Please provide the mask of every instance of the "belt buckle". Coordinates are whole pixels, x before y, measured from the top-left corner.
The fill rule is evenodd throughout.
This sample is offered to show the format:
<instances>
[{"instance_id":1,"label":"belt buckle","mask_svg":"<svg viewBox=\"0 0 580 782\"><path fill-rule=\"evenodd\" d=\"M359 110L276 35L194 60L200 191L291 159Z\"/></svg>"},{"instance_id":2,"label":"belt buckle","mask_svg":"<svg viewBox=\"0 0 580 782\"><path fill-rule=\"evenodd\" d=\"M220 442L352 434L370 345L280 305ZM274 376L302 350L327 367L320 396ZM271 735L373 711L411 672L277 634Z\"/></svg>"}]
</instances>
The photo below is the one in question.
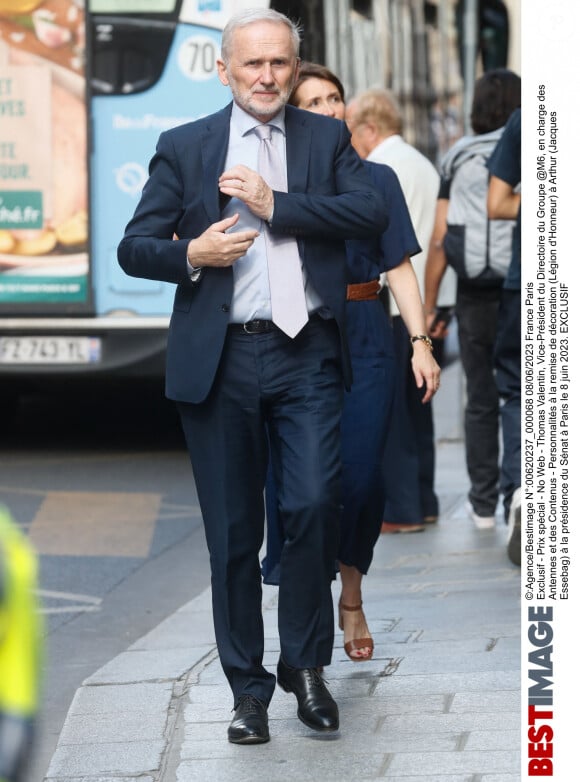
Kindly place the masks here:
<instances>
[{"instance_id":1,"label":"belt buckle","mask_svg":"<svg viewBox=\"0 0 580 782\"><path fill-rule=\"evenodd\" d=\"M252 320L254 321L249 321L243 324L243 329L245 333L250 334L255 334L260 332L260 327L261 321L257 320Z\"/></svg>"}]
</instances>

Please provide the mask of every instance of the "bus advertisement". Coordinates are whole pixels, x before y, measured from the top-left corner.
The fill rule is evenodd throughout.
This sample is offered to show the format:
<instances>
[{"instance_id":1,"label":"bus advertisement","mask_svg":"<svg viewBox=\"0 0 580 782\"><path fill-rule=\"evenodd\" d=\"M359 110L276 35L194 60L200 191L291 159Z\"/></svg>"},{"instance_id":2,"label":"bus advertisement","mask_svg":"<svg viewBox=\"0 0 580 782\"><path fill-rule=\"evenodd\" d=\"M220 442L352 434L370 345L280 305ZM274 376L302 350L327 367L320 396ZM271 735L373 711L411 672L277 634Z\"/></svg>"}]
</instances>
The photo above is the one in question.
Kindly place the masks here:
<instances>
[{"instance_id":1,"label":"bus advertisement","mask_svg":"<svg viewBox=\"0 0 580 782\"><path fill-rule=\"evenodd\" d=\"M83 7L71 2L36 3L31 0L0 0L0 306L18 309L24 304L32 308L49 305L66 312L90 307L90 288L88 274L87 106L85 96L84 44L85 26Z\"/></svg>"},{"instance_id":2,"label":"bus advertisement","mask_svg":"<svg viewBox=\"0 0 580 782\"><path fill-rule=\"evenodd\" d=\"M163 377L166 339L174 292L173 285L127 277L117 265L116 249L148 175L148 163L162 130L205 116L226 104L232 95L217 78L216 65L223 27L232 14L247 7L270 7L292 14L304 27L301 54L340 73L349 93L378 80L393 89L403 109L407 139L423 150L444 147L455 134L461 84L456 44L448 8L458 6L458 0L441 3L441 14L427 14L428 5L409 0L375 0L371 3L335 3L327 0L7 0L0 0L0 396L25 384L72 377ZM399 32L394 40L389 32L391 23Z\"/></svg>"},{"instance_id":3,"label":"bus advertisement","mask_svg":"<svg viewBox=\"0 0 580 782\"><path fill-rule=\"evenodd\" d=\"M164 365L166 336L174 292L173 285L127 277L117 265L116 247L133 212L147 177L147 166L161 131L204 116L223 106L231 97L217 78L216 67L223 27L229 16L244 7L268 6L267 2L228 0L73 0L0 0L0 375L3 390L27 380L84 376L162 377Z\"/></svg>"}]
</instances>

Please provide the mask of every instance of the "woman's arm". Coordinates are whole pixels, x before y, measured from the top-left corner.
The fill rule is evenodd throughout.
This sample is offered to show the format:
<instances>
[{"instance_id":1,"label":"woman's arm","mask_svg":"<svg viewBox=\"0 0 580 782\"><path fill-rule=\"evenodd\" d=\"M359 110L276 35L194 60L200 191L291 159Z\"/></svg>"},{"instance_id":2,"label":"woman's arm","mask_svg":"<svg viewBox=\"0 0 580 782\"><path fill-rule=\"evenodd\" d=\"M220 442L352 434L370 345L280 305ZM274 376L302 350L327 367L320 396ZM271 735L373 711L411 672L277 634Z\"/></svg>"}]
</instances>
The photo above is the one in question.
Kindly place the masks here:
<instances>
[{"instance_id":1,"label":"woman's arm","mask_svg":"<svg viewBox=\"0 0 580 782\"><path fill-rule=\"evenodd\" d=\"M434 320L440 284L447 267L447 262L443 246L443 242L447 229L447 217L449 205L449 199L439 198L437 202L434 226L429 246L425 270L425 313L429 334L435 338L442 338L445 334L445 327L441 325L434 327Z\"/></svg>"},{"instance_id":2,"label":"woman's arm","mask_svg":"<svg viewBox=\"0 0 580 782\"><path fill-rule=\"evenodd\" d=\"M427 334L425 318L417 278L409 257L407 255L400 264L386 273L388 284L397 304L407 331L411 335ZM440 378L440 369L432 354L430 347L423 340L417 340L412 344L413 351L411 362L417 387L421 388L425 382L427 389L422 401L426 403L431 399L439 386Z\"/></svg>"}]
</instances>

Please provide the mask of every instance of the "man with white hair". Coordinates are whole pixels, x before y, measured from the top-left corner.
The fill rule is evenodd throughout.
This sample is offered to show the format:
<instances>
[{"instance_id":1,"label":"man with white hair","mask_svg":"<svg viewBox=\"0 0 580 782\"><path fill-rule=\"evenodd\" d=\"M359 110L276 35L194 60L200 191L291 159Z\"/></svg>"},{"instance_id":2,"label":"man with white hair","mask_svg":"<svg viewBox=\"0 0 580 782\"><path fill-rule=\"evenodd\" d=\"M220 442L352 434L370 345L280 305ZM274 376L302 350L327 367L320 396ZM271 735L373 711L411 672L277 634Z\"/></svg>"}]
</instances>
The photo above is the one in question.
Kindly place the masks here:
<instances>
[{"instance_id":1,"label":"man with white hair","mask_svg":"<svg viewBox=\"0 0 580 782\"><path fill-rule=\"evenodd\" d=\"M330 663L334 638L334 616L331 589L338 547L341 487L340 434L343 388L350 386L351 375L345 329L346 273L345 238L380 233L387 224L386 203L370 183L343 123L286 106L299 65L299 30L288 17L269 9L244 11L229 21L224 30L217 76L231 91L234 101L217 113L161 134L141 200L117 250L120 264L127 274L178 283L167 348L166 395L177 402L193 469L210 554L214 624L221 663L232 690L235 713L227 733L230 743L251 744L269 741L267 710L277 679L263 665L264 640L259 555L264 533L264 487L269 455L278 491L279 509L286 537L281 559L278 615L281 653L277 668L278 685L298 698L298 717L314 731L337 731L339 724L338 708L321 677L320 668Z\"/></svg>"}]
</instances>

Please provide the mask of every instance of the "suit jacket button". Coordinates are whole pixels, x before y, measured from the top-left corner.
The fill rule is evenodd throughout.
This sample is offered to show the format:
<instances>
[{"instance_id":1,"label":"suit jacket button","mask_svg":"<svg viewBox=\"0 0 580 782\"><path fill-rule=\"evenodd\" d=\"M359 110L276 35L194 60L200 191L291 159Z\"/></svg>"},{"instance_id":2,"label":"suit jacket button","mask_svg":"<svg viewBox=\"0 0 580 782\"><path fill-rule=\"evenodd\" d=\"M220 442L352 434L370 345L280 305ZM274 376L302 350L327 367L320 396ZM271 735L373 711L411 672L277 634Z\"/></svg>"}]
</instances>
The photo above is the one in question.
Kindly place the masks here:
<instances>
[{"instance_id":1,"label":"suit jacket button","mask_svg":"<svg viewBox=\"0 0 580 782\"><path fill-rule=\"evenodd\" d=\"M226 313L230 311L230 306L227 304L222 304L221 307L221 311Z\"/></svg>"}]
</instances>

